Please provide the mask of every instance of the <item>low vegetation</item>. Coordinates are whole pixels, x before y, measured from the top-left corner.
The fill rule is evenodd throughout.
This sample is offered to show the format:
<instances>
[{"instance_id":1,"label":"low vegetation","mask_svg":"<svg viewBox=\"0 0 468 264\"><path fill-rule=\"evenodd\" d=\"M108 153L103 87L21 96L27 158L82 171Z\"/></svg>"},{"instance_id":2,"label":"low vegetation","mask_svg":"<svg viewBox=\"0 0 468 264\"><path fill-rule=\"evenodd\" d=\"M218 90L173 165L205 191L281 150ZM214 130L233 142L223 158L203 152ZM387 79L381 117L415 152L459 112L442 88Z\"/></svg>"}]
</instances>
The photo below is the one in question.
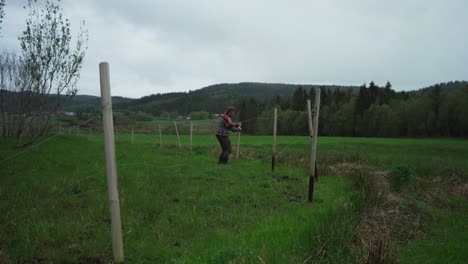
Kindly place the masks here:
<instances>
[{"instance_id":1,"label":"low vegetation","mask_svg":"<svg viewBox=\"0 0 468 264\"><path fill-rule=\"evenodd\" d=\"M226 167L216 165L217 143L213 136L195 136L193 153L185 147L181 152L176 146L174 136L163 136L164 148L160 148L152 135L137 135L132 145L129 134L121 134L117 140L117 158L126 262L223 263L325 263L348 262L364 263L425 262L461 262L467 258L468 233L464 227L467 220L466 183L468 168L465 162L468 157L466 140L365 139L361 138L320 138L318 149L320 180L316 185L314 203L307 203L307 151L309 146L307 137L278 137L277 169L273 175L269 170L271 137L242 137L241 158ZM15 149L13 141L3 140L0 150L0 208L3 213L0 217L0 262L67 262L102 263L111 259L110 231L107 192L104 169L102 135L83 136L59 136L25 150ZM186 147L189 138L183 135L182 142Z\"/></svg>"}]
</instances>

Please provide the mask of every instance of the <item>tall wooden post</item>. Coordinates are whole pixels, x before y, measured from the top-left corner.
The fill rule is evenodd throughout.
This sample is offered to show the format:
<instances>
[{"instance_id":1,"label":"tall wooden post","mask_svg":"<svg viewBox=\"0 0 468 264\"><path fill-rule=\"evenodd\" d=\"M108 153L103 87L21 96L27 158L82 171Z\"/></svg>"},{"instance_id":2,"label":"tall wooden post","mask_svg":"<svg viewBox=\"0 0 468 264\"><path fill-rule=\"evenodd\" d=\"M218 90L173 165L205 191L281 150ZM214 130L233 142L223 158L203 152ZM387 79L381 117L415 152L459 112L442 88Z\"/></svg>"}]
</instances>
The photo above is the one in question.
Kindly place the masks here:
<instances>
[{"instance_id":1,"label":"tall wooden post","mask_svg":"<svg viewBox=\"0 0 468 264\"><path fill-rule=\"evenodd\" d=\"M102 107L103 127L105 146L106 169L110 208L113 256L115 263L123 263L124 259L122 236L119 199L118 190L117 172L116 165L113 121L111 96L110 89L109 64L105 62L99 64L100 72L101 100Z\"/></svg>"},{"instance_id":2,"label":"tall wooden post","mask_svg":"<svg viewBox=\"0 0 468 264\"><path fill-rule=\"evenodd\" d=\"M276 147L276 142L277 124L277 108L275 108L274 110L274 114L273 131L273 135L272 152L272 172L273 174L275 169L275 165Z\"/></svg>"},{"instance_id":3,"label":"tall wooden post","mask_svg":"<svg viewBox=\"0 0 468 264\"><path fill-rule=\"evenodd\" d=\"M193 140L192 135L193 137L193 124L191 120L190 125L190 136L189 140L190 148L190 152L192 152L192 145L193 141L191 140Z\"/></svg>"},{"instance_id":4,"label":"tall wooden post","mask_svg":"<svg viewBox=\"0 0 468 264\"><path fill-rule=\"evenodd\" d=\"M314 132L312 118L312 113L310 100L307 100L308 121L309 127L309 135L311 139L311 157L309 171L309 186L308 197L308 201L311 202L313 201L314 185L315 178L314 175L314 168L316 168L312 165L314 164L313 158L316 156L312 153L314 153L313 140L313 134Z\"/></svg>"},{"instance_id":5,"label":"tall wooden post","mask_svg":"<svg viewBox=\"0 0 468 264\"><path fill-rule=\"evenodd\" d=\"M315 94L314 115L312 121L312 112L310 100L307 100L308 119L309 127L309 132L311 139L311 156L309 174L309 189L308 198L309 202L313 202L314 183L317 179L316 172L316 150L317 146L318 124L319 113L320 101L320 89L315 89Z\"/></svg>"},{"instance_id":6,"label":"tall wooden post","mask_svg":"<svg viewBox=\"0 0 468 264\"><path fill-rule=\"evenodd\" d=\"M240 138L241 132L237 132L237 144L236 155L236 159L239 159L240 147ZM239 128L241 128L241 121L239 124Z\"/></svg>"},{"instance_id":7,"label":"tall wooden post","mask_svg":"<svg viewBox=\"0 0 468 264\"><path fill-rule=\"evenodd\" d=\"M314 107L313 118L313 122L314 134L313 132L314 137L312 139L313 143L313 150L312 154L313 162L313 168L315 180L318 181L317 162L316 156L317 150L318 130L319 115L320 103L320 99L321 91L318 87L315 90L315 98Z\"/></svg>"},{"instance_id":8,"label":"tall wooden post","mask_svg":"<svg viewBox=\"0 0 468 264\"><path fill-rule=\"evenodd\" d=\"M182 149L180 141L180 138L177 125L176 121L174 121L175 128L177 137L178 145L180 149L181 151Z\"/></svg>"},{"instance_id":9,"label":"tall wooden post","mask_svg":"<svg viewBox=\"0 0 468 264\"><path fill-rule=\"evenodd\" d=\"M161 127L159 123L158 125L159 133L159 139L160 147L161 149L163 145L162 138Z\"/></svg>"}]
</instances>

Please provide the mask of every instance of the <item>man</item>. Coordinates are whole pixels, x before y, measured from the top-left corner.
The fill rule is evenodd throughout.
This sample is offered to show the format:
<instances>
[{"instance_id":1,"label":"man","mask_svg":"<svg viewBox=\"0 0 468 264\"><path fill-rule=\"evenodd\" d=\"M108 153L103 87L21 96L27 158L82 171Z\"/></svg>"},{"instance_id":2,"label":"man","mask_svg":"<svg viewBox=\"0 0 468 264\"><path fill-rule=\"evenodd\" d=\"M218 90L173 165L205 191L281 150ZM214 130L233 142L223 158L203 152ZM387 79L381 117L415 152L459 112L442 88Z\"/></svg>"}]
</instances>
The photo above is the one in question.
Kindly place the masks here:
<instances>
[{"instance_id":1,"label":"man","mask_svg":"<svg viewBox=\"0 0 468 264\"><path fill-rule=\"evenodd\" d=\"M222 151L219 157L218 164L223 164L223 165L227 164L229 157L231 153L231 143L229 139L229 135L230 131L235 132L240 132L241 130L239 124L234 124L232 121L233 116L237 113L237 109L231 106L226 108L225 114L221 114L219 124L217 129L216 136L221 145Z\"/></svg>"}]
</instances>

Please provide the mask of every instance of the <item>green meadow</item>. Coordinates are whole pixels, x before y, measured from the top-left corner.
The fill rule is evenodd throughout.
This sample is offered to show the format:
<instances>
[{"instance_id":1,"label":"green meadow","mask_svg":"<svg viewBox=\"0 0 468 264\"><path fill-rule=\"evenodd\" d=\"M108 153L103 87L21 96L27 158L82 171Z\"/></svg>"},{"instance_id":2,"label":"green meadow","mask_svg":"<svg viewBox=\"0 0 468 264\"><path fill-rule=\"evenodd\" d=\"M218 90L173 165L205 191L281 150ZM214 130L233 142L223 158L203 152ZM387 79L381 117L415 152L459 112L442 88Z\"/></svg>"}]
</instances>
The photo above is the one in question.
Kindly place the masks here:
<instances>
[{"instance_id":1,"label":"green meadow","mask_svg":"<svg viewBox=\"0 0 468 264\"><path fill-rule=\"evenodd\" d=\"M236 135L231 136L234 156L229 166L216 165L219 148L215 136L193 136L193 149L189 150L187 135L181 136L182 150L177 145L175 136L163 135L161 148L158 135L135 134L132 145L131 134L119 134L116 138L116 152L125 259L127 263L436 263L462 263L468 259L468 192L468 141L460 139L394 139L321 137L318 141L318 163L319 179L315 185L314 202L307 202L310 137L278 136L275 173L271 171L272 136L241 136L240 158L236 160ZM0 263L106 263L112 260L109 211L102 135L61 136L47 138L25 149L16 149L14 139L1 139L0 144Z\"/></svg>"}]
</instances>

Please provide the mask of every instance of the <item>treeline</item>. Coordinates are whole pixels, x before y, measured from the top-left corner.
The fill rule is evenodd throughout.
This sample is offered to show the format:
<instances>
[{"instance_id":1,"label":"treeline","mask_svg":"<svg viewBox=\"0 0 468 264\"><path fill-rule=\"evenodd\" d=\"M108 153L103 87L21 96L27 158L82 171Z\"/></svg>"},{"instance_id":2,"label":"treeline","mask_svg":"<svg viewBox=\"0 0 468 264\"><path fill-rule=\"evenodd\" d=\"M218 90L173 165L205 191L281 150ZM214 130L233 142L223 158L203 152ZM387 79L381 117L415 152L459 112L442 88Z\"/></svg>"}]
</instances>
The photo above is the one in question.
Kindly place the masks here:
<instances>
[{"instance_id":1,"label":"treeline","mask_svg":"<svg viewBox=\"0 0 468 264\"><path fill-rule=\"evenodd\" d=\"M468 137L468 83L458 81L435 85L421 90L408 92L397 92L393 90L390 82L381 87L372 82L368 85L362 85L357 94L351 89L347 90L339 89L332 90L325 88L321 88L321 102L319 122L319 134L329 136L401 137ZM291 98L278 96L269 102L262 102L254 98L242 100L239 105L239 121L247 121L242 124L244 132L252 134L271 134L272 128L273 108L278 107L278 133L284 135L306 135L308 130L306 106L306 102L309 98L314 103L314 88L298 87Z\"/></svg>"},{"instance_id":2,"label":"treeline","mask_svg":"<svg viewBox=\"0 0 468 264\"><path fill-rule=\"evenodd\" d=\"M237 105L243 100L247 100L250 98L263 102L267 101L275 97L276 95L285 98L290 97L293 93L301 85L291 84L259 83L246 82L241 83L211 85L195 91L170 93L149 95L138 99L134 99L115 103L114 108L119 110L134 111L140 111L148 113L156 117L186 116L195 111L206 111L210 113L219 113L223 111L227 105ZM331 90L342 89L350 89L356 91L358 87L354 86L347 86L327 85L325 87ZM311 85L307 87L320 87L316 85ZM100 110L100 106L96 106L96 111Z\"/></svg>"}]
</instances>

